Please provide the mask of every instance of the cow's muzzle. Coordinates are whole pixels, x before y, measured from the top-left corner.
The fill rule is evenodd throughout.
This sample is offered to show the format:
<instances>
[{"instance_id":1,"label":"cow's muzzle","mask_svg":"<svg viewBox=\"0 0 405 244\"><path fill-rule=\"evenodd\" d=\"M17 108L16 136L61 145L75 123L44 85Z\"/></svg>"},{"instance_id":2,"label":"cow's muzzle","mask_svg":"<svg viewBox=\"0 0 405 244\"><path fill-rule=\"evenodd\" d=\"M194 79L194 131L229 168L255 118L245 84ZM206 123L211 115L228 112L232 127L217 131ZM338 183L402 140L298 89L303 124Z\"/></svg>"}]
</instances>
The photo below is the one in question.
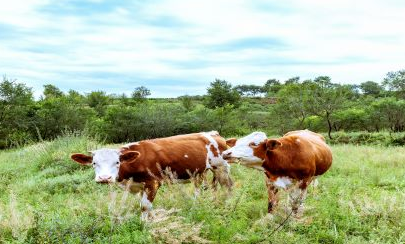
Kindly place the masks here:
<instances>
[{"instance_id":1,"label":"cow's muzzle","mask_svg":"<svg viewBox=\"0 0 405 244\"><path fill-rule=\"evenodd\" d=\"M113 176L99 176L96 180L97 183L109 183L113 182L112 177Z\"/></svg>"}]
</instances>

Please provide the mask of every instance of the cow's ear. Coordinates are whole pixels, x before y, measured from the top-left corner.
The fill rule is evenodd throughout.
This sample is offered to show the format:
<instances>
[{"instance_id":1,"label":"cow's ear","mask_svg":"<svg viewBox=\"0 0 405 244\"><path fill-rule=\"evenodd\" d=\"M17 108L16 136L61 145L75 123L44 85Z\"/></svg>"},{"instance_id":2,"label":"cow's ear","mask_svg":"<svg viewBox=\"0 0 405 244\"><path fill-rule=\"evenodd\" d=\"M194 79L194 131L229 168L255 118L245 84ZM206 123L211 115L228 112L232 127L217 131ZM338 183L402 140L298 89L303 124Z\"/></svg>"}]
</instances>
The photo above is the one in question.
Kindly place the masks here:
<instances>
[{"instance_id":1,"label":"cow's ear","mask_svg":"<svg viewBox=\"0 0 405 244\"><path fill-rule=\"evenodd\" d=\"M268 141L267 139L266 146L267 150L274 150L282 145L283 144L279 141L275 139L269 139Z\"/></svg>"},{"instance_id":2,"label":"cow's ear","mask_svg":"<svg viewBox=\"0 0 405 244\"><path fill-rule=\"evenodd\" d=\"M127 161L127 162L131 162L133 161L140 156L140 152L136 151L127 151L125 152L124 152L120 155L119 160L120 158L120 162Z\"/></svg>"},{"instance_id":3,"label":"cow's ear","mask_svg":"<svg viewBox=\"0 0 405 244\"><path fill-rule=\"evenodd\" d=\"M237 141L237 139L235 138L231 138L226 140L226 145L229 147L234 147Z\"/></svg>"},{"instance_id":4,"label":"cow's ear","mask_svg":"<svg viewBox=\"0 0 405 244\"><path fill-rule=\"evenodd\" d=\"M83 154L72 154L71 157L71 159L83 165L88 165L92 164L92 160L93 160L92 156L90 156Z\"/></svg>"}]
</instances>

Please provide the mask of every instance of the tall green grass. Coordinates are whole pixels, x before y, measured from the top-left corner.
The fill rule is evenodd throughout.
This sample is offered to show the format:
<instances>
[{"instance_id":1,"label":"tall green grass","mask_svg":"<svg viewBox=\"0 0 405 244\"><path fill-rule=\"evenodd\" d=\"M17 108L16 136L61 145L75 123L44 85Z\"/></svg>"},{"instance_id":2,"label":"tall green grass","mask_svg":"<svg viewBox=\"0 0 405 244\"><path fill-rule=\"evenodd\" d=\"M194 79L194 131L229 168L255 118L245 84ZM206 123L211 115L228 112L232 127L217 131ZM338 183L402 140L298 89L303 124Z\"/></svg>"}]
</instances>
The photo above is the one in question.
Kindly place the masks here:
<instances>
[{"instance_id":1,"label":"tall green grass","mask_svg":"<svg viewBox=\"0 0 405 244\"><path fill-rule=\"evenodd\" d=\"M154 216L147 224L140 221L139 196L129 194L115 185L103 185L95 183L93 169L74 163L69 157L72 152L83 152L102 147L98 142L82 135L70 134L50 142L44 142L16 150L0 152L0 243L405 243L405 148L397 147L338 145L333 145L334 161L332 168L324 175L319 178L319 184L317 188L310 187L305 206L304 216L300 219L290 218L278 230L274 232L285 220L289 213L286 194L282 191L280 204L273 215L267 215L267 198L263 173L236 165L232 166L231 173L236 185L230 195L224 190L202 189L201 194L195 198L193 184L164 185L159 191L154 204Z\"/></svg>"}]
</instances>

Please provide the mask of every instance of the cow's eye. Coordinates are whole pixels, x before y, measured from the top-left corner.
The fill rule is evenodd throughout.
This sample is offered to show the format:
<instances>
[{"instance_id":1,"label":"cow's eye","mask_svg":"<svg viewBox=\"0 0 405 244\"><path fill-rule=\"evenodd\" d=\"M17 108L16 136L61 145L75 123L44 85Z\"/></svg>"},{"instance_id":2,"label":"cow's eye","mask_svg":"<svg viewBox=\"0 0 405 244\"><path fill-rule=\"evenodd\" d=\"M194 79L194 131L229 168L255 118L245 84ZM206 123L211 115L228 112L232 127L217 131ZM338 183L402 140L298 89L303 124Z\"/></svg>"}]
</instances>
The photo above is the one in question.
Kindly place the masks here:
<instances>
[{"instance_id":1,"label":"cow's eye","mask_svg":"<svg viewBox=\"0 0 405 244\"><path fill-rule=\"evenodd\" d=\"M95 166L96 164L97 163L93 162L92 165Z\"/></svg>"},{"instance_id":2,"label":"cow's eye","mask_svg":"<svg viewBox=\"0 0 405 244\"><path fill-rule=\"evenodd\" d=\"M117 160L116 165L119 165L121 163L118 161Z\"/></svg>"},{"instance_id":3,"label":"cow's eye","mask_svg":"<svg viewBox=\"0 0 405 244\"><path fill-rule=\"evenodd\" d=\"M253 142L252 142L248 144L250 145L249 146L253 147L257 145Z\"/></svg>"}]
</instances>

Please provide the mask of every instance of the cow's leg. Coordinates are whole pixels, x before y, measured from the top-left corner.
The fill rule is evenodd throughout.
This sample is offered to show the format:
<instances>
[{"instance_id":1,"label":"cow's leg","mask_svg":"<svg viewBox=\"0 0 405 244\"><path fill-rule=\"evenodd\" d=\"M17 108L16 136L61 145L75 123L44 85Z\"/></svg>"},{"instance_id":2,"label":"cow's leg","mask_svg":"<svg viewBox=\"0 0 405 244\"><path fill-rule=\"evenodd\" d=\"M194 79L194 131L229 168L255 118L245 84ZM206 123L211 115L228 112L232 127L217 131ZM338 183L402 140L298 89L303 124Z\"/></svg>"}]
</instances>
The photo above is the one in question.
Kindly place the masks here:
<instances>
[{"instance_id":1,"label":"cow's leg","mask_svg":"<svg viewBox=\"0 0 405 244\"><path fill-rule=\"evenodd\" d=\"M211 185L214 190L218 189L217 188L217 186L219 182L219 176L217 175L218 173L217 174L218 167L214 166L212 166L211 171L213 174L212 183Z\"/></svg>"},{"instance_id":2,"label":"cow's leg","mask_svg":"<svg viewBox=\"0 0 405 244\"><path fill-rule=\"evenodd\" d=\"M226 186L230 192L232 190L233 182L231 178L230 179L230 175L229 171L230 171L229 165L222 165L224 166L213 167L212 171L214 176L213 177L213 186L215 190L218 182L221 186Z\"/></svg>"},{"instance_id":3,"label":"cow's leg","mask_svg":"<svg viewBox=\"0 0 405 244\"><path fill-rule=\"evenodd\" d=\"M199 196L200 195L200 191L201 187L206 180L206 172L205 172L201 174L197 174L194 178L193 181L195 189L194 192L194 196L195 198Z\"/></svg>"},{"instance_id":4,"label":"cow's leg","mask_svg":"<svg viewBox=\"0 0 405 244\"><path fill-rule=\"evenodd\" d=\"M152 204L157 192L158 188L160 187L160 183L158 181L154 180L155 181L150 181L145 183L144 189L142 193L142 198L140 203L141 207L141 219L146 221L148 217L152 208Z\"/></svg>"},{"instance_id":5,"label":"cow's leg","mask_svg":"<svg viewBox=\"0 0 405 244\"><path fill-rule=\"evenodd\" d=\"M308 184L309 185L310 184L312 179L306 179L301 181L295 186L294 186L289 195L289 199L292 209L293 212L296 217L298 217L302 216L304 209L304 202L306 197Z\"/></svg>"},{"instance_id":6,"label":"cow's leg","mask_svg":"<svg viewBox=\"0 0 405 244\"><path fill-rule=\"evenodd\" d=\"M268 213L272 213L275 207L278 203L278 199L277 192L278 194L278 189L268 177L266 175L265 181L266 179L266 184L268 192Z\"/></svg>"}]
</instances>

